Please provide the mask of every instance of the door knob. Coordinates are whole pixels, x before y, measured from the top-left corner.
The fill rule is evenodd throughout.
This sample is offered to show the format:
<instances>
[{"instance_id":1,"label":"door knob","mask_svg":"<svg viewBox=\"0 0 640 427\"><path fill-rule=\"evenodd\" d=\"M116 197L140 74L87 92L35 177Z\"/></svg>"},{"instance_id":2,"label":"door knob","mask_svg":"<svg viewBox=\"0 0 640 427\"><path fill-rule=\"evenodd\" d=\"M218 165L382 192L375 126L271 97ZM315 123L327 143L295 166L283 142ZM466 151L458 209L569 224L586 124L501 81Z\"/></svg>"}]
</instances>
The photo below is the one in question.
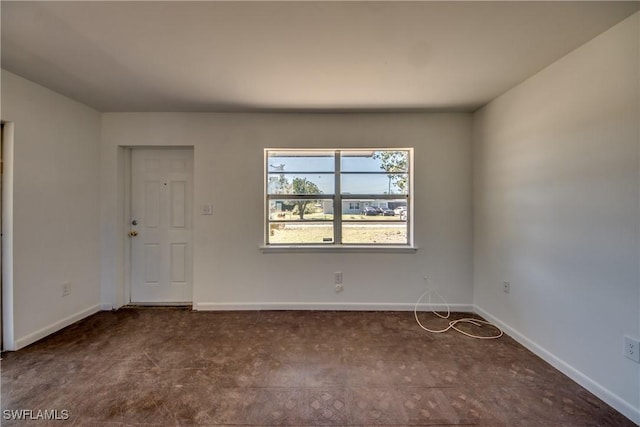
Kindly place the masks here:
<instances>
[{"instance_id":1,"label":"door knob","mask_svg":"<svg viewBox=\"0 0 640 427\"><path fill-rule=\"evenodd\" d=\"M130 237L134 237L138 235L138 232L136 231L130 231L129 234Z\"/></svg>"}]
</instances>

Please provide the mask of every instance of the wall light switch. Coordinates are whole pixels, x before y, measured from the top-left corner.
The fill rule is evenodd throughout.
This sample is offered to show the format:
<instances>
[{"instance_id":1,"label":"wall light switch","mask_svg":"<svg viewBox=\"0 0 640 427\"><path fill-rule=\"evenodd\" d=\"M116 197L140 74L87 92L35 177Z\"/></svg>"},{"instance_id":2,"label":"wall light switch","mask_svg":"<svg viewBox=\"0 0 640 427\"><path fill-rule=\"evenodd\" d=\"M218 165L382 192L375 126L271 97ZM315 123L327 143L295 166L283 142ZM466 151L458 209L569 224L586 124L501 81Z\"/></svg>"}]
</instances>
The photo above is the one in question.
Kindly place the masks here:
<instances>
[{"instance_id":1,"label":"wall light switch","mask_svg":"<svg viewBox=\"0 0 640 427\"><path fill-rule=\"evenodd\" d=\"M212 215L213 213L212 205L208 204L206 205L202 205L201 210L201 214L204 215Z\"/></svg>"}]
</instances>

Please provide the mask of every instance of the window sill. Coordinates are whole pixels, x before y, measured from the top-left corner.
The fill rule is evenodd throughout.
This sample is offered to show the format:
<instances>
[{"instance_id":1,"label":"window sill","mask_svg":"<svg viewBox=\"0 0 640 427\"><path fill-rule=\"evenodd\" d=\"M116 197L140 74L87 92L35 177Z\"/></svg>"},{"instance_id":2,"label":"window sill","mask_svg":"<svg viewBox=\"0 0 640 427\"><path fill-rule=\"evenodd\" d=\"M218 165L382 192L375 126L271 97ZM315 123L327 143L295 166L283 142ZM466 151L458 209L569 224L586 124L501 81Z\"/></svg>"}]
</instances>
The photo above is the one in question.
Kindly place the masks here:
<instances>
[{"instance_id":1,"label":"window sill","mask_svg":"<svg viewBox=\"0 0 640 427\"><path fill-rule=\"evenodd\" d=\"M261 245L260 250L264 253L346 253L413 253L417 252L419 248L415 246L397 246L393 245L383 246L338 245L265 245Z\"/></svg>"}]
</instances>

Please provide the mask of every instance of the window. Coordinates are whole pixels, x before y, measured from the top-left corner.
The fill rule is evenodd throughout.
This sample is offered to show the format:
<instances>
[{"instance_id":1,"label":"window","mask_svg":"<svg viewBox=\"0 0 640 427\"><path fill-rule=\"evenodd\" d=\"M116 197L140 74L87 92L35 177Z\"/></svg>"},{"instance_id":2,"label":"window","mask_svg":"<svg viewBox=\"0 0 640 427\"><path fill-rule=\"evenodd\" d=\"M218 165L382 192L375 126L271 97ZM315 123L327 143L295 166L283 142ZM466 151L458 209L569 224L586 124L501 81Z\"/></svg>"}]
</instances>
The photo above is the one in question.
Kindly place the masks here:
<instances>
[{"instance_id":1,"label":"window","mask_svg":"<svg viewBox=\"0 0 640 427\"><path fill-rule=\"evenodd\" d=\"M327 246L408 246L412 245L410 208L412 201L412 149L392 149L290 150L265 149L265 245L272 246L322 245Z\"/></svg>"}]
</instances>

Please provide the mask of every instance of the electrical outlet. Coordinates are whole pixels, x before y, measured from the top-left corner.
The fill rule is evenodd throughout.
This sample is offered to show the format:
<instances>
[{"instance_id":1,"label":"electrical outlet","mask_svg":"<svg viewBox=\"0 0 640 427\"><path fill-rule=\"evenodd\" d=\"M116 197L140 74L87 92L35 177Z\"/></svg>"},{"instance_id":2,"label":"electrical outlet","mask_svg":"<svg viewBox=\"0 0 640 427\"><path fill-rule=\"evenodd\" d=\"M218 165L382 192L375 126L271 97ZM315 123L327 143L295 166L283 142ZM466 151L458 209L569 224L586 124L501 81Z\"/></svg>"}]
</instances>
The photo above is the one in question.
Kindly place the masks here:
<instances>
[{"instance_id":1,"label":"electrical outlet","mask_svg":"<svg viewBox=\"0 0 640 427\"><path fill-rule=\"evenodd\" d=\"M503 284L503 289L504 293L510 293L511 282L507 281L504 281Z\"/></svg>"},{"instance_id":2,"label":"electrical outlet","mask_svg":"<svg viewBox=\"0 0 640 427\"><path fill-rule=\"evenodd\" d=\"M340 284L340 286L343 282L343 276L342 272L335 272L334 275L334 282L336 285Z\"/></svg>"},{"instance_id":3,"label":"electrical outlet","mask_svg":"<svg viewBox=\"0 0 640 427\"><path fill-rule=\"evenodd\" d=\"M625 336L624 339L625 346L624 351L626 357L640 364L640 342L628 336Z\"/></svg>"},{"instance_id":4,"label":"electrical outlet","mask_svg":"<svg viewBox=\"0 0 640 427\"><path fill-rule=\"evenodd\" d=\"M338 293L343 291L344 289L344 285L342 284L335 284L335 292Z\"/></svg>"},{"instance_id":5,"label":"electrical outlet","mask_svg":"<svg viewBox=\"0 0 640 427\"><path fill-rule=\"evenodd\" d=\"M62 290L61 296L64 297L69 296L71 292L71 283L69 282L64 282L63 284L62 282L62 287L61 292Z\"/></svg>"}]
</instances>

